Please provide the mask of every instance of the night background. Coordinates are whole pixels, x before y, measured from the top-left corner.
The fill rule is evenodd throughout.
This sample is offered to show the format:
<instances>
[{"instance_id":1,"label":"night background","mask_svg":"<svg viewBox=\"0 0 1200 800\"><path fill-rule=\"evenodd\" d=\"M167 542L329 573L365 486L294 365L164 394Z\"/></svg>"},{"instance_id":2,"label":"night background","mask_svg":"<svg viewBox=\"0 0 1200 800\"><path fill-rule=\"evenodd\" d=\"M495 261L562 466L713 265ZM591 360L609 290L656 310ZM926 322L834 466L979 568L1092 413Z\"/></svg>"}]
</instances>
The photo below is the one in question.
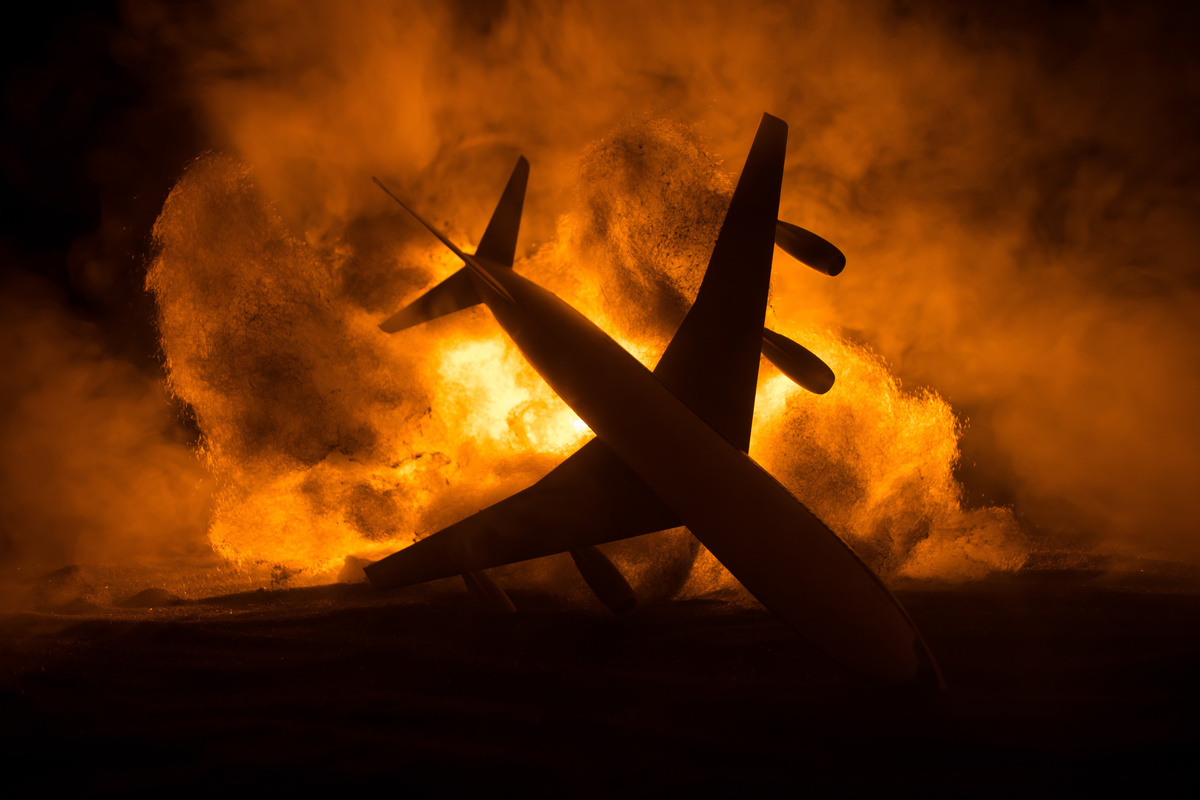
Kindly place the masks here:
<instances>
[{"instance_id":1,"label":"night background","mask_svg":"<svg viewBox=\"0 0 1200 800\"><path fill-rule=\"evenodd\" d=\"M0 589L4 757L19 786L62 782L86 790L384 785L415 794L519 787L524 794L774 793L1069 796L1152 789L1191 775L1196 742L1200 438L1200 261L1198 13L1188 3L871 3L629 8L543 3L366 3L361 6L137 2L34 5L4 31L0 273L5 341L0 476ZM881 689L846 673L777 622L680 533L618 551L647 603L630 619L605 617L554 564L503 573L521 615L486 615L451 581L385 595L338 579L345 555L376 557L526 485L580 443L560 414L479 315L379 350L370 328L450 267L369 182L379 173L463 242L478 234L516 154L533 164L517 268L600 318L617 339L658 353L686 307L759 115L768 110L791 124L781 216L826 236L849 256L843 277L815 278L777 252L770 322L829 360L849 393L820 406L759 381L765 420L750 453L849 540L905 604L941 661L951 688L943 693ZM462 383L476 353L514 374L513 403L477 420L469 409L502 385ZM918 422L879 422L880 408L900 405Z\"/></svg>"}]
</instances>

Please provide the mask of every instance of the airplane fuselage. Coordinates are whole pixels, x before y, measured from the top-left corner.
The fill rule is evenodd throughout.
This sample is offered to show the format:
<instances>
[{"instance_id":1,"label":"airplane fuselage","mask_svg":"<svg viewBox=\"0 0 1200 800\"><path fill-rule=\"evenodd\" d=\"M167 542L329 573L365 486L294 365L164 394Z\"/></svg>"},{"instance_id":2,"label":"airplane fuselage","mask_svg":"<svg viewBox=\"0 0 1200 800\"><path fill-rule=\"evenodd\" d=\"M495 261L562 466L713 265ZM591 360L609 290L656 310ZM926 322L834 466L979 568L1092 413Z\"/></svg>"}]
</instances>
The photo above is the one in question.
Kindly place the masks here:
<instances>
[{"instance_id":1,"label":"airplane fuselage","mask_svg":"<svg viewBox=\"0 0 1200 800\"><path fill-rule=\"evenodd\" d=\"M767 607L804 636L859 672L890 683L913 680L927 652L910 619L892 595L854 553L773 477L697 415L627 351L583 315L550 292L508 269L477 259L477 266L487 275L471 274L476 291L533 367L591 429L674 510L697 538Z\"/></svg>"},{"instance_id":2,"label":"airplane fuselage","mask_svg":"<svg viewBox=\"0 0 1200 800\"><path fill-rule=\"evenodd\" d=\"M771 343L801 382L821 392L828 390L833 374L813 376L795 342L763 333L787 140L787 123L764 113L718 235L697 298L652 372L570 305L511 270L529 163L521 157L474 255L465 253L415 212L408 210L467 265L379 326L390 333L479 302L485 303L528 361L597 436L534 485L364 568L376 588L395 588L569 550L599 597L608 595L591 566L606 566L633 596L617 569L593 545L684 524L756 598L812 643L860 674L886 682L907 682L925 672L940 681L936 664L908 615L874 573L845 544L748 455L760 349ZM831 274L841 270L828 243L813 251ZM817 236L788 229L807 255ZM579 547L595 550L580 561Z\"/></svg>"}]
</instances>

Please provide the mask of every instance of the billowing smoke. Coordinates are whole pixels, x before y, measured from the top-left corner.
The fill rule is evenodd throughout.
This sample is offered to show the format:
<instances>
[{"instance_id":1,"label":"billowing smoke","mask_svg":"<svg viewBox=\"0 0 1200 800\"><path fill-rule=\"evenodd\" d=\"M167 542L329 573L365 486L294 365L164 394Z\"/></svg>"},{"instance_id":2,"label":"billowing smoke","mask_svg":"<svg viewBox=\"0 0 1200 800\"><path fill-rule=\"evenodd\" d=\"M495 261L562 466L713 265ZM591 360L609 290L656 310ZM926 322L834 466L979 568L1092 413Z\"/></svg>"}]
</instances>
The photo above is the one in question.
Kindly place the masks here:
<instances>
[{"instance_id":1,"label":"billowing smoke","mask_svg":"<svg viewBox=\"0 0 1200 800\"><path fill-rule=\"evenodd\" d=\"M463 4L380 3L322 7L297 15L289 4L227 4L204 20L145 15L147 30L174 40L188 67L189 85L215 144L253 167L256 182L291 234L320 250L339 248L385 207L368 180L374 172L394 179L414 201L471 234L481 229L493 194L518 151L535 164L524 243L547 243L577 179L579 153L639 114L691 123L710 149L735 170L764 109L786 119L792 128L782 216L826 235L846 251L851 266L835 282L797 270L778 269L773 310L784 331L828 327L874 348L909 386L932 386L967 419L962 474L976 491L1011 504L1044 541L1056 531L1086 531L1101 548L1195 558L1193 475L1197 474L1200 430L1192 414L1200 387L1186 365L1197 363L1195 253L1197 206L1185 180L1196 169L1194 94L1170 16L1150 10L1071 7L1040 20L1022 10L974 22L883 3L846 4Z\"/></svg>"},{"instance_id":2,"label":"billowing smoke","mask_svg":"<svg viewBox=\"0 0 1200 800\"><path fill-rule=\"evenodd\" d=\"M411 239L412 226L396 213L370 221L371 236L345 235L333 249L310 245L292 235L264 197L251 169L225 156L207 156L194 163L172 193L155 229L159 250L147 284L155 294L171 387L195 412L212 468L221 484L211 538L219 551L238 562L272 564L309 579L326 579L349 554L369 556L399 547L526 485L585 440L587 431L537 377L481 309L389 337L376 329L378 297L412 293L456 267L426 233ZM754 453L881 570L948 576L1020 565L1027 550L1008 511L964 512L952 470L957 460L958 423L946 403L930 393L904 394L878 359L825 330L792 331L829 360L843 378L829 395L811 398L769 369L763 372ZM695 294L730 196L730 181L690 127L636 118L583 151L577 193L565 208L554 240L515 266L590 312L648 362L655 361ZM610 548L643 591L669 593L682 583L696 548L692 537L670 534ZM564 558L511 580L549 577L561 588Z\"/></svg>"},{"instance_id":3,"label":"billowing smoke","mask_svg":"<svg viewBox=\"0 0 1200 800\"><path fill-rule=\"evenodd\" d=\"M0 362L7 380L2 387L3 417L0 421L0 503L0 562L26 567L24 574L74 561L152 566L193 564L213 560L206 536L213 486L178 420L179 414L157 376L109 354L101 344L94 325L73 318L50 285L23 278L6 282L0 295L0 323L6 344Z\"/></svg>"},{"instance_id":4,"label":"billowing smoke","mask_svg":"<svg viewBox=\"0 0 1200 800\"><path fill-rule=\"evenodd\" d=\"M194 410L215 495L152 377L107 354L55 300L16 301L8 323L17 335L47 343L41 356L14 355L6 439L7 550L67 561L77 537L85 559L192 552L214 496L213 544L242 560L332 568L338 554L385 549L529 483L588 435L512 352L480 310L382 339L374 323L454 267L369 182L378 173L466 245L478 234L518 153L534 164L517 267L581 306L649 364L684 310L760 113L767 110L791 124L781 217L821 233L847 252L849 268L833 281L778 256L768 323L820 353L838 370L839 386L822 398L803 396L764 367L753 453L882 569L948 575L1017 564L1032 547L1192 559L1200 557L1194 478L1200 471L1197 281L1197 94L1186 21L1156 7L1006 6L1004 11L930 12L918 4L457 3L371 2L304 7L281 2L180 4L129 2L121 57L160 58L171 101L191 110L210 149L187 170L159 220L154 289L172 390ZM55 498L88 497L97 474L119 489L92 503ZM138 115L139 149L153 150L154 116ZM19 466L39 453L46 466L41 484ZM185 503L179 512L137 493ZM121 497L150 513L124 513Z\"/></svg>"}]
</instances>

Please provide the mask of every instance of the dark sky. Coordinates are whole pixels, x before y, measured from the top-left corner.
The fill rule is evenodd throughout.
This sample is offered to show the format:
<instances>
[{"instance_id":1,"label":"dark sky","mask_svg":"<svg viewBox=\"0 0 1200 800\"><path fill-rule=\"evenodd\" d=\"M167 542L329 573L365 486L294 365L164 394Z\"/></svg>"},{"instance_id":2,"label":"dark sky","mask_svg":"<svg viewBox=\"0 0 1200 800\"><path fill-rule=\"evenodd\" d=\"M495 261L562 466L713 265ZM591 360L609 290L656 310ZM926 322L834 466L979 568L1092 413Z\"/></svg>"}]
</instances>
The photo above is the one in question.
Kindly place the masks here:
<instances>
[{"instance_id":1,"label":"dark sky","mask_svg":"<svg viewBox=\"0 0 1200 800\"><path fill-rule=\"evenodd\" d=\"M122 40L120 3L70 2L31 5L20 24L4 26L2 123L0 130L0 254L5 274L32 272L52 281L78 313L100 323L114 349L134 356L152 353L157 349L149 322L151 307L141 287L151 226L183 164L201 148L188 109L173 96L168 59Z\"/></svg>"}]
</instances>

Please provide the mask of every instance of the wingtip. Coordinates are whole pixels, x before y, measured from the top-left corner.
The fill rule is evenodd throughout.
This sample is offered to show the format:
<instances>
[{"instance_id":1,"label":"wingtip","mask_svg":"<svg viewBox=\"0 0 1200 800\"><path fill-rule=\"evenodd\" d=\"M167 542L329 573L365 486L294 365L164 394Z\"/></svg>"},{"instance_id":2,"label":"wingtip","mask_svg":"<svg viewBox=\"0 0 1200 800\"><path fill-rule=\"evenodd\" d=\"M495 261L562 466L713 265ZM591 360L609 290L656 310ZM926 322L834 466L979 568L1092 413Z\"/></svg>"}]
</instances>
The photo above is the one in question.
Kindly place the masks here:
<instances>
[{"instance_id":1,"label":"wingtip","mask_svg":"<svg viewBox=\"0 0 1200 800\"><path fill-rule=\"evenodd\" d=\"M788 124L782 119L764 111L760 125L766 125L777 126L786 132L788 129Z\"/></svg>"}]
</instances>

